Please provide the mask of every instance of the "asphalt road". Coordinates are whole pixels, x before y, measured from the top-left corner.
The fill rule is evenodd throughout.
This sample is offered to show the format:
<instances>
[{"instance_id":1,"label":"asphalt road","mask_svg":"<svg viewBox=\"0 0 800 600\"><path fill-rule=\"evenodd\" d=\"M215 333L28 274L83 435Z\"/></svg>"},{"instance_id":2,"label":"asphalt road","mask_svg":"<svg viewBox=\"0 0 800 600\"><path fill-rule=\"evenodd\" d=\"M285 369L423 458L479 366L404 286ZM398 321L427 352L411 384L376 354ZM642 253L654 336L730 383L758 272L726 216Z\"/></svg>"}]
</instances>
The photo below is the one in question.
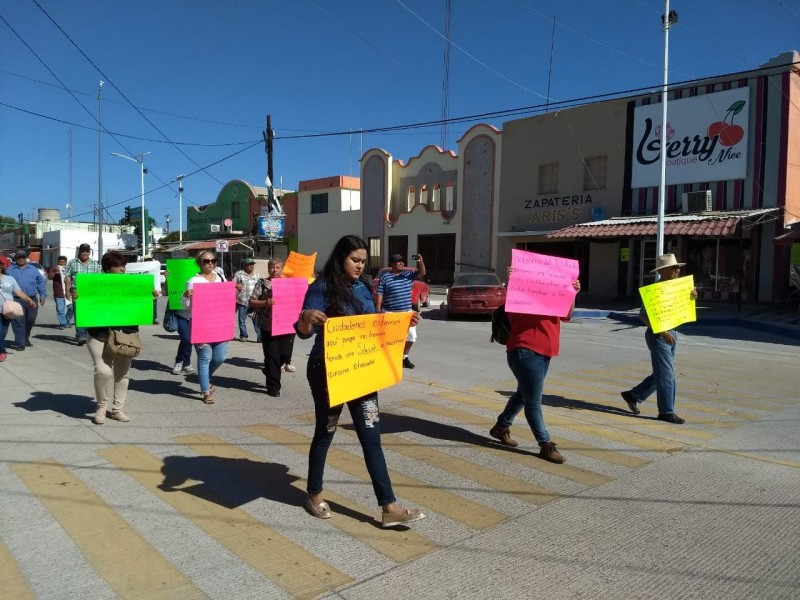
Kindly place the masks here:
<instances>
[{"instance_id":1,"label":"asphalt road","mask_svg":"<svg viewBox=\"0 0 800 600\"><path fill-rule=\"evenodd\" d=\"M532 435L521 417L511 432L521 443L516 451L500 447L487 434L514 385L502 347L490 343L486 319L441 321L435 308L426 310L411 357L418 367L404 371L404 382L381 393L383 438L395 491L404 504L421 507L429 517L406 530L384 530L349 418L344 417L327 462L326 495L335 517L322 522L302 510L313 410L304 373L310 341L295 342L295 374L286 374L281 398L265 395L260 344L231 342L227 361L216 376L217 404L203 405L195 378L171 374L178 338L156 326L144 329L145 352L134 362L127 409L131 423L91 424L94 403L89 354L56 328L52 305L47 305L33 334L33 347L0 363L0 570L4 598L430 598L799 598L800 592L800 400L797 393L798 343L737 328L696 328L680 339L677 358L679 375L677 412L688 421L684 427L657 422L654 399L634 418L618 395L649 373L642 328L603 319L576 320L563 327L561 356L553 359L545 388L545 420L567 463L557 466L536 458Z\"/></svg>"}]
</instances>

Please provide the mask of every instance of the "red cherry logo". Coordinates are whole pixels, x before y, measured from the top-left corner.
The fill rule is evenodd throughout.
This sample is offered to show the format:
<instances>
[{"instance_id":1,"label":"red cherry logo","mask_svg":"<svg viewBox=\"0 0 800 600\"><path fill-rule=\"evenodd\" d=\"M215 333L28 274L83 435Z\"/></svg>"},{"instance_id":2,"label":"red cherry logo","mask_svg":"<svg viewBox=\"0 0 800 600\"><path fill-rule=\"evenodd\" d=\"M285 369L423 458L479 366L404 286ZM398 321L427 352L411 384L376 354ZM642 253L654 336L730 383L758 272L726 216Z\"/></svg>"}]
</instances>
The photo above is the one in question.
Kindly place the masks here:
<instances>
[{"instance_id":1,"label":"red cherry logo","mask_svg":"<svg viewBox=\"0 0 800 600\"><path fill-rule=\"evenodd\" d=\"M710 138L719 137L720 144L726 147L734 146L740 142L744 136L744 131L742 127L733 123L733 117L741 111L745 105L745 101L737 101L729 107L723 120L714 122L707 127L707 136ZM726 122L729 117L730 123Z\"/></svg>"}]
</instances>

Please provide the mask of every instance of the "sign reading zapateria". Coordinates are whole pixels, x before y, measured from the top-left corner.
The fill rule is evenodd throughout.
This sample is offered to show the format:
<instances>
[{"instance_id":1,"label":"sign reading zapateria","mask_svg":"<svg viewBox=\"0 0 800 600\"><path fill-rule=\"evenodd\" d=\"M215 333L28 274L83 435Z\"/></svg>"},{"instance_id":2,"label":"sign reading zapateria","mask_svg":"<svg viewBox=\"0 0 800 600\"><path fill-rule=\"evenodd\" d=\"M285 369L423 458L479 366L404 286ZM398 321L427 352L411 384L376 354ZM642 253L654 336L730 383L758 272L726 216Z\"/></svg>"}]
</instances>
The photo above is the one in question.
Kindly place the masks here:
<instances>
[{"instance_id":1,"label":"sign reading zapateria","mask_svg":"<svg viewBox=\"0 0 800 600\"><path fill-rule=\"evenodd\" d=\"M747 149L749 114L749 87L727 91L668 102L666 184L674 184L713 181L745 178L747 166ZM634 114L632 173L632 188L658 186L660 182L660 165L662 104L636 107Z\"/></svg>"}]
</instances>

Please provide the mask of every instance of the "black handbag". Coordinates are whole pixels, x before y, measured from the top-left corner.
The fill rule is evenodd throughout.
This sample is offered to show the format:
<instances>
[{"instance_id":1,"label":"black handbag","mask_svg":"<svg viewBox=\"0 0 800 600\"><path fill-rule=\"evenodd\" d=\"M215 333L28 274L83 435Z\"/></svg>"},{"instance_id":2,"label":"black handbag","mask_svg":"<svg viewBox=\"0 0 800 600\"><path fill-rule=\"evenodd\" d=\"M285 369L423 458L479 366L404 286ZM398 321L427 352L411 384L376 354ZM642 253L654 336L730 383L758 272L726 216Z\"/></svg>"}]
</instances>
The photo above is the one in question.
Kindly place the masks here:
<instances>
[{"instance_id":1,"label":"black handbag","mask_svg":"<svg viewBox=\"0 0 800 600\"><path fill-rule=\"evenodd\" d=\"M164 330L171 333L178 331L177 311L166 308L165 311L164 316L162 321Z\"/></svg>"}]
</instances>

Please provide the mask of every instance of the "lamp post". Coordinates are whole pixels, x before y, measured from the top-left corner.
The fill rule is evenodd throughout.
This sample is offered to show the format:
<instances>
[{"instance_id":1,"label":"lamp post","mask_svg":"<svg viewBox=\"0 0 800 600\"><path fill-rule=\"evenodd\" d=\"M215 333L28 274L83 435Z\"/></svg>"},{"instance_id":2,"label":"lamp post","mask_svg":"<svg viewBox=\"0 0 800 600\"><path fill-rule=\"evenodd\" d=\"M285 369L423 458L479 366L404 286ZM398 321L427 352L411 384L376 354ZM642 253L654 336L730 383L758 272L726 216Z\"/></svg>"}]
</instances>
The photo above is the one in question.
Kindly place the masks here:
<instances>
[{"instance_id":1,"label":"lamp post","mask_svg":"<svg viewBox=\"0 0 800 600\"><path fill-rule=\"evenodd\" d=\"M141 205L140 228L142 236L142 260L144 260L146 253L147 239L147 228L145 224L145 217L144 184L144 175L148 172L144 164L144 157L151 153L149 152L141 153L133 157L118 153L112 152L113 156L121 157L131 161L139 163L141 172Z\"/></svg>"},{"instance_id":2,"label":"lamp post","mask_svg":"<svg viewBox=\"0 0 800 600\"><path fill-rule=\"evenodd\" d=\"M183 227L182 212L182 194L184 190L182 182L186 174L182 174L178 175L176 179L178 183L179 201L179 242L182 242L182 231Z\"/></svg>"},{"instance_id":3,"label":"lamp post","mask_svg":"<svg viewBox=\"0 0 800 600\"><path fill-rule=\"evenodd\" d=\"M662 120L660 142L660 181L658 203L657 228L657 239L656 258L664 253L664 215L666 187L666 149L668 137L668 112L667 108L668 100L668 68L669 46L669 30L678 20L677 12L669 9L669 0L665 0L665 11L662 17L662 21L664 36L664 56L662 100Z\"/></svg>"}]
</instances>

